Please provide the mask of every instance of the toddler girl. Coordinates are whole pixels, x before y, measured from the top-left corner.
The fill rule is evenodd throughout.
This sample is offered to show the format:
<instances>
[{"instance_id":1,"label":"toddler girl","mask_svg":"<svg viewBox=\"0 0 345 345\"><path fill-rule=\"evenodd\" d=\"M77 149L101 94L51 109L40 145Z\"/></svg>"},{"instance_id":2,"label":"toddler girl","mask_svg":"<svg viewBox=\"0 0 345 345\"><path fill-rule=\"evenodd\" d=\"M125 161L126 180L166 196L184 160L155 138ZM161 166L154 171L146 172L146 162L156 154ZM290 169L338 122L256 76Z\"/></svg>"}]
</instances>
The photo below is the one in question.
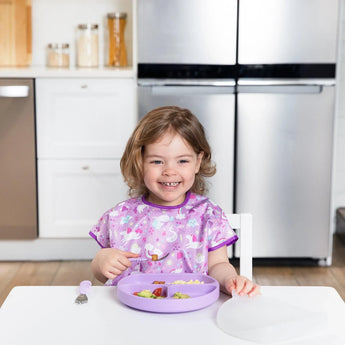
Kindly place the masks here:
<instances>
[{"instance_id":1,"label":"toddler girl","mask_svg":"<svg viewBox=\"0 0 345 345\"><path fill-rule=\"evenodd\" d=\"M92 270L97 279L109 285L116 285L119 280L136 271L151 273L186 273L190 272L208 274L218 280L222 291L229 294L234 290L241 295L247 294L251 296L258 294L261 288L247 278L237 275L236 270L229 262L226 248L237 240L237 236L231 228L222 209L205 196L206 190L205 177L215 175L215 167L211 160L211 151L202 126L198 120L189 110L171 106L154 109L141 119L128 142L120 163L123 176L130 189L129 193L131 198L118 204L103 215L97 224L91 229L90 234L97 241L101 247L92 262ZM160 261L146 261L134 260L139 257L151 259L153 255L160 258L168 254L166 258Z\"/></svg>"}]
</instances>

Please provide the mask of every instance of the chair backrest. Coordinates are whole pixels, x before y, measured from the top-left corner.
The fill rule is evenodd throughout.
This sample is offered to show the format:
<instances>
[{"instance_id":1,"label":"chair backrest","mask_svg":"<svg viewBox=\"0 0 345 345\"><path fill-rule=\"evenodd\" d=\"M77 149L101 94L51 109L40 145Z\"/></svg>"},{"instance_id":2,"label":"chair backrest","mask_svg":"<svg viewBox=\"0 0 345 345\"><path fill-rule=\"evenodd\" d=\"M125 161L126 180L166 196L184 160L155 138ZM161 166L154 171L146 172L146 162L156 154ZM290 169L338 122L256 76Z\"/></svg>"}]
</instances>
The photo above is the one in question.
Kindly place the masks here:
<instances>
[{"instance_id":1,"label":"chair backrest","mask_svg":"<svg viewBox=\"0 0 345 345\"><path fill-rule=\"evenodd\" d=\"M244 213L242 214L227 214L228 221L233 230L238 234L239 240L235 243L239 245L240 258L240 275L244 276L251 280L252 280L252 215Z\"/></svg>"}]
</instances>

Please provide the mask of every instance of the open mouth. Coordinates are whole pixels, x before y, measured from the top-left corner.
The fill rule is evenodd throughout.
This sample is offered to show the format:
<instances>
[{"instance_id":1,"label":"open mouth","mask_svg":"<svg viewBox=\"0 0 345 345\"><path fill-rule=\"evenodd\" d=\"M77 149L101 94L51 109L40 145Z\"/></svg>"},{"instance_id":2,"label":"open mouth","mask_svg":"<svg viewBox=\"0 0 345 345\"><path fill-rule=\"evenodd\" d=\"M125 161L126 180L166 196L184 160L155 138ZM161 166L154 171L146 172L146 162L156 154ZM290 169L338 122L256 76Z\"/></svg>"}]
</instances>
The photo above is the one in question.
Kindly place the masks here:
<instances>
[{"instance_id":1,"label":"open mouth","mask_svg":"<svg viewBox=\"0 0 345 345\"><path fill-rule=\"evenodd\" d=\"M162 185L172 187L176 186L180 184L180 182L160 182Z\"/></svg>"}]
</instances>

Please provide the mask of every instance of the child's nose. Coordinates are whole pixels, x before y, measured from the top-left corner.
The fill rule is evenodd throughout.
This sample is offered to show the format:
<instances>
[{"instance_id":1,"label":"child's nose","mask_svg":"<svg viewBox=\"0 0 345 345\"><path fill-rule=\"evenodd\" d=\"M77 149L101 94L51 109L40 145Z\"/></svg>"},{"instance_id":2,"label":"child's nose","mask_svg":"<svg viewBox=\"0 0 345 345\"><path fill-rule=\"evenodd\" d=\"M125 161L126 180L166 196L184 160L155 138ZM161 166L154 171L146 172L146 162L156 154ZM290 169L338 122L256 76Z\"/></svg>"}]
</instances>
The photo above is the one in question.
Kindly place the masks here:
<instances>
[{"instance_id":1,"label":"child's nose","mask_svg":"<svg viewBox=\"0 0 345 345\"><path fill-rule=\"evenodd\" d=\"M167 176L175 175L176 173L176 171L173 165L171 164L166 164L163 171L163 174Z\"/></svg>"}]
</instances>

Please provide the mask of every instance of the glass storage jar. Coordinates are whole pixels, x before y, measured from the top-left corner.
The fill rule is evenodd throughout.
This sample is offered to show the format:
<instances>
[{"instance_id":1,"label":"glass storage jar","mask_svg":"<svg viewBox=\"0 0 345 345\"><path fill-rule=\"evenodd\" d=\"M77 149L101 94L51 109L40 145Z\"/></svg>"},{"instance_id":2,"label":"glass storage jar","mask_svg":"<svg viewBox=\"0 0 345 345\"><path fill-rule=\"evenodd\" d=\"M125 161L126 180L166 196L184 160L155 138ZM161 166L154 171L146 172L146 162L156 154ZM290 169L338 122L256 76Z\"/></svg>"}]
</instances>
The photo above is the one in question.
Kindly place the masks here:
<instances>
[{"instance_id":1,"label":"glass storage jar","mask_svg":"<svg viewBox=\"0 0 345 345\"><path fill-rule=\"evenodd\" d=\"M122 12L107 13L108 32L109 36L108 59L108 66L112 66L119 67L127 66L127 55L125 41L125 30L127 18L127 14Z\"/></svg>"},{"instance_id":2,"label":"glass storage jar","mask_svg":"<svg viewBox=\"0 0 345 345\"><path fill-rule=\"evenodd\" d=\"M61 44L56 44L50 43L52 44L48 44L47 53L47 66L50 67L55 67L68 68L69 66L69 44L65 43Z\"/></svg>"},{"instance_id":3,"label":"glass storage jar","mask_svg":"<svg viewBox=\"0 0 345 345\"><path fill-rule=\"evenodd\" d=\"M98 67L99 63L99 49L98 28L98 24L80 24L78 26L77 49L77 67Z\"/></svg>"}]
</instances>

